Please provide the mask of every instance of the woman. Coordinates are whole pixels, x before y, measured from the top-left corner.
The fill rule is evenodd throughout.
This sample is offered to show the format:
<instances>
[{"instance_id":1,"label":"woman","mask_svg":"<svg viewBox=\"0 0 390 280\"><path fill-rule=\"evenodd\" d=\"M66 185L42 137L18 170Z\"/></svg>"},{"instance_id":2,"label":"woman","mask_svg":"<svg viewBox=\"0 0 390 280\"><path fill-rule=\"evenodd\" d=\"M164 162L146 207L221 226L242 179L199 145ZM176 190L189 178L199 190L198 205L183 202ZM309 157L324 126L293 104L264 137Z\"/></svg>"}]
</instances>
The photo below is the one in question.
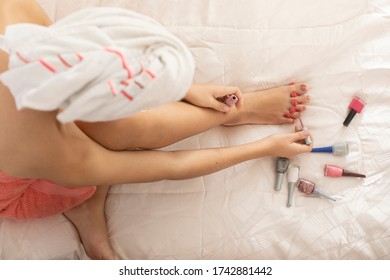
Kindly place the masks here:
<instances>
[{"instance_id":1,"label":"woman","mask_svg":"<svg viewBox=\"0 0 390 280\"><path fill-rule=\"evenodd\" d=\"M1 173L0 187L5 186L6 182L20 182L21 178L28 178L24 183L34 180L35 184L49 185L53 189L69 186L77 190L94 190L88 194L83 193L81 201L74 201L62 209L58 209L75 225L88 255L93 259L115 259L115 255L109 243L104 212L104 204L110 185L137 182L149 182L167 179L173 180L191 178L208 174L245 161L265 156L281 156L291 158L298 154L311 151L312 145L306 145L301 141L311 133L307 131L288 134L273 135L255 142L237 146L198 150L166 152L155 150L220 125L261 124L292 124L305 108L305 104L309 103L308 87L305 83L294 84L265 91L241 94L239 88L210 85L193 85L185 90L184 100L141 111L130 116L114 120L88 122L80 120L65 123L58 121L58 116L63 110L59 108L47 111L25 108L18 111L15 97L7 87L0 83L0 166ZM50 26L51 22L40 6L34 0L0 0L0 34L4 34L5 27L19 23L31 23L35 25ZM239 98L239 103L229 108L217 99L233 93ZM8 72L8 54L0 50L0 72L4 73ZM50 65L42 65L46 70L50 70ZM29 218L28 213L23 213L23 218ZM0 213L8 211L6 206ZM6 185L12 189L12 183ZM19 206L24 201L18 201ZM25 60L19 56L19 60Z\"/></svg>"}]
</instances>

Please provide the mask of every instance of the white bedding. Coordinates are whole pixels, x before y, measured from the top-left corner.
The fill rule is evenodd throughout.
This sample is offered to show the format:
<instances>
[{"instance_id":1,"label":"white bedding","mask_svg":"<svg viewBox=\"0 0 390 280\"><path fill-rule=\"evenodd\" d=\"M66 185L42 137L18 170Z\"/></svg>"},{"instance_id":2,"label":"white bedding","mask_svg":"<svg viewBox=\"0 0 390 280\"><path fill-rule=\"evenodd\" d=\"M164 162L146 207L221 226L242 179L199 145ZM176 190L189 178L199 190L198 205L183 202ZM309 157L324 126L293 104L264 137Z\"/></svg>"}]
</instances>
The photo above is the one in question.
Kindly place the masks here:
<instances>
[{"instance_id":1,"label":"white bedding","mask_svg":"<svg viewBox=\"0 0 390 280\"><path fill-rule=\"evenodd\" d=\"M303 117L306 126L312 130L316 146L323 146L342 141L350 142L350 154L346 157L337 157L330 154L304 154L293 159L292 163L299 165L301 177L314 181L320 189L337 198L335 203L323 199L307 197L295 191L292 208L286 208L287 192L286 179L280 192L274 192L275 168L274 158L264 158L247 162L214 174L190 180L114 186L110 191L106 208L110 240L122 259L390 259L390 19L390 2L385 0L294 0L203 1L155 0L71 0L39 0L53 21L83 7L96 6L121 6L150 16L159 21L184 41L193 53L196 63L195 83L215 83L238 86L244 91L267 88L287 84L291 81L304 81L310 84L312 101ZM0 259L87 259L74 227L62 215L49 218L24 222L0 220ZM274 133L292 131L290 126L261 126L247 125L238 127L219 127L171 146L166 149L188 149L231 145L248 142ZM323 177L323 168L325 163L335 164L366 174L367 179ZM349 127L343 127L342 123L347 113L348 104L355 95L364 99L368 103L362 114L356 116Z\"/></svg>"}]
</instances>

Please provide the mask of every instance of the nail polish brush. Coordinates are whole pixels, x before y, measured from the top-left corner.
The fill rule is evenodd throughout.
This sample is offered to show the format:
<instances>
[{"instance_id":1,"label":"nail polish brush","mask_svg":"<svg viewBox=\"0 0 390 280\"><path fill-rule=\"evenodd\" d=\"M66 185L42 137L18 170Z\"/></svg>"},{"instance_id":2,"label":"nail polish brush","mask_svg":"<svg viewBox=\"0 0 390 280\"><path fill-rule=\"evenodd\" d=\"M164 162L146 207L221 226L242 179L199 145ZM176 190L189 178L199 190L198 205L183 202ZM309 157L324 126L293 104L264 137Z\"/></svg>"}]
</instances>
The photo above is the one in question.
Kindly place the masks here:
<instances>
[{"instance_id":1,"label":"nail polish brush","mask_svg":"<svg viewBox=\"0 0 390 280\"><path fill-rule=\"evenodd\" d=\"M297 183L297 186L298 190L306 194L307 195L315 195L324 198L334 201L336 201L335 199L324 193L314 186L316 184L308 180L300 178Z\"/></svg>"},{"instance_id":2,"label":"nail polish brush","mask_svg":"<svg viewBox=\"0 0 390 280\"><path fill-rule=\"evenodd\" d=\"M334 177L339 177L343 176L354 177L366 178L366 175L361 174L349 171L342 168L338 166L327 164L325 166L324 174L325 176Z\"/></svg>"},{"instance_id":3,"label":"nail polish brush","mask_svg":"<svg viewBox=\"0 0 390 280\"><path fill-rule=\"evenodd\" d=\"M279 191L281 190L281 186L283 181L283 177L287 170L289 165L289 159L287 158L282 157L278 157L276 161L276 177L274 189L275 191Z\"/></svg>"},{"instance_id":4,"label":"nail polish brush","mask_svg":"<svg viewBox=\"0 0 390 280\"><path fill-rule=\"evenodd\" d=\"M316 153L332 153L337 156L343 156L348 155L349 151L349 149L348 142L338 142L331 146L329 146L313 148L311 152Z\"/></svg>"},{"instance_id":5,"label":"nail polish brush","mask_svg":"<svg viewBox=\"0 0 390 280\"><path fill-rule=\"evenodd\" d=\"M348 107L350 110L346 118L343 123L344 126L348 127L348 126L356 114L357 113L361 113L361 112L366 104L363 100L358 97L354 97L350 104L349 103L349 107Z\"/></svg>"},{"instance_id":6,"label":"nail polish brush","mask_svg":"<svg viewBox=\"0 0 390 280\"><path fill-rule=\"evenodd\" d=\"M295 187L297 181L299 177L299 167L294 165L292 165L288 170L287 179L288 177L288 198L286 207L290 207L292 204L292 200Z\"/></svg>"},{"instance_id":7,"label":"nail polish brush","mask_svg":"<svg viewBox=\"0 0 390 280\"><path fill-rule=\"evenodd\" d=\"M308 130L307 127L305 127L300 117L298 119L300 123L301 127L301 131L306 131ZM311 144L311 140L310 136L307 136L305 139L305 143L306 145L310 145Z\"/></svg>"}]
</instances>

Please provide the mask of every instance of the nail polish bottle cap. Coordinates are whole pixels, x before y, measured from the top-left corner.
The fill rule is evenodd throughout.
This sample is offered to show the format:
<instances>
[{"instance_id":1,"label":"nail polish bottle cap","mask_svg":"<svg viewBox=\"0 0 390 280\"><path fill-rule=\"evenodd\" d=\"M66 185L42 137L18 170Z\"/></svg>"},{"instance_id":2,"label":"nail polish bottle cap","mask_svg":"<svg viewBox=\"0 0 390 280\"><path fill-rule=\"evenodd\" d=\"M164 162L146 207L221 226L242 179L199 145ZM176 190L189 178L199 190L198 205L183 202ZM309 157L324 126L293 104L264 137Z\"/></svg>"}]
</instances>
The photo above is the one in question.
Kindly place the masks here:
<instances>
[{"instance_id":1,"label":"nail polish bottle cap","mask_svg":"<svg viewBox=\"0 0 390 280\"><path fill-rule=\"evenodd\" d=\"M274 189L276 191L280 191L281 189L282 184L283 180L283 178L284 174L282 173L276 173L276 177Z\"/></svg>"},{"instance_id":2,"label":"nail polish bottle cap","mask_svg":"<svg viewBox=\"0 0 390 280\"><path fill-rule=\"evenodd\" d=\"M331 200L335 202L336 200L328 195L324 193L317 188L314 189L312 194L317 195L317 196Z\"/></svg>"},{"instance_id":3,"label":"nail polish bottle cap","mask_svg":"<svg viewBox=\"0 0 390 280\"><path fill-rule=\"evenodd\" d=\"M291 207L292 203L293 195L295 188L296 182L298 181L299 177L299 167L295 165L292 165L288 170L288 176L287 174L288 182L288 195L286 207Z\"/></svg>"},{"instance_id":4,"label":"nail polish bottle cap","mask_svg":"<svg viewBox=\"0 0 390 280\"><path fill-rule=\"evenodd\" d=\"M290 183L289 181L288 186L288 194L286 207L291 207L293 198L293 195L295 187L295 183Z\"/></svg>"},{"instance_id":5,"label":"nail polish bottle cap","mask_svg":"<svg viewBox=\"0 0 390 280\"><path fill-rule=\"evenodd\" d=\"M340 143L335 143L333 146L333 151L334 155L339 156L343 156L348 155L349 151L348 142L338 142Z\"/></svg>"}]
</instances>

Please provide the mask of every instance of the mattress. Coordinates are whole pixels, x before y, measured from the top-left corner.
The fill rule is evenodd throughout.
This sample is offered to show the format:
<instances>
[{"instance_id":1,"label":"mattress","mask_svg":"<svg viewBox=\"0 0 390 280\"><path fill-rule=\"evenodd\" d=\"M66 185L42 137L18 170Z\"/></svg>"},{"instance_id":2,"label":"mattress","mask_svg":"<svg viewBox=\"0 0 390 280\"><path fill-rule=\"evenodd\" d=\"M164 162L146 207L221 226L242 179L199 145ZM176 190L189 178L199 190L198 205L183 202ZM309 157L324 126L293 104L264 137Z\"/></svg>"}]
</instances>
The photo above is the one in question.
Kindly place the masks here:
<instances>
[{"instance_id":1,"label":"mattress","mask_svg":"<svg viewBox=\"0 0 390 280\"><path fill-rule=\"evenodd\" d=\"M282 0L215 1L143 0L124 1L120 0L39 0L51 19L55 21L79 9L92 6L118 6L151 16L183 40L193 54L196 64L195 82L238 86L243 92L264 89L287 84L291 81L304 81L311 86L311 102L302 118L306 125L312 132L316 147L327 146L339 142L348 141L350 150L347 156L311 153L297 156L290 162L300 166L300 177L313 181L320 189L336 198L336 202L304 195L295 191L292 206L287 209L287 183L285 179L280 192L274 192L275 172L275 158L267 157L249 161L207 176L186 180L112 186L107 200L106 211L110 239L115 250L122 259L235 259L290 259L390 259L390 28L390 2L385 0L298 0L294 1ZM0 220L0 259L88 259L72 224L62 214L48 218L26 221ZM293 131L290 125L246 125L234 127L218 127L165 148L167 150L204 148L234 145L249 142L276 133ZM366 179L324 177L324 164L334 164L366 174ZM367 103L362 113L356 116L347 128L342 124L348 112L348 105L354 96L359 96Z\"/></svg>"}]
</instances>

